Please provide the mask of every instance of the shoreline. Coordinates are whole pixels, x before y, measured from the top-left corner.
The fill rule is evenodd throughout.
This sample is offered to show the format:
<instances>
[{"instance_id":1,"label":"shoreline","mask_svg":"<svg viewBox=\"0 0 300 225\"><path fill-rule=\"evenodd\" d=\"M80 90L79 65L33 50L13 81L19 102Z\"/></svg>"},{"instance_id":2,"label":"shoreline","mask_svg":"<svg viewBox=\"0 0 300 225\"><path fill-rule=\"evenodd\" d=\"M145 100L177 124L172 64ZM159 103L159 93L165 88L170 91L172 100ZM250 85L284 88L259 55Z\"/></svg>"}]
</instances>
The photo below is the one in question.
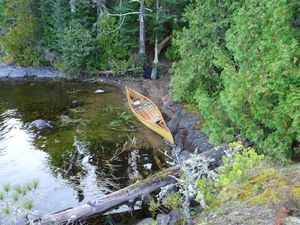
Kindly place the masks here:
<instances>
[{"instance_id":1,"label":"shoreline","mask_svg":"<svg viewBox=\"0 0 300 225\"><path fill-rule=\"evenodd\" d=\"M175 161L183 161L190 157L190 153L196 151L199 153L207 151L214 147L210 142L206 134L200 130L200 124L203 122L200 114L186 110L183 103L173 102L169 94L170 74L162 74L158 80L150 80L142 78L131 79L124 79L105 75L101 75L91 78L87 78L73 79L76 81L88 83L99 83L116 86L120 88L125 96L125 85L136 90L151 99L160 109L169 127L175 141L172 151L172 156ZM21 67L2 63L0 66L0 80L6 81L13 80L22 80L26 79L41 80L62 80L66 79L62 72L49 67Z\"/></svg>"}]
</instances>

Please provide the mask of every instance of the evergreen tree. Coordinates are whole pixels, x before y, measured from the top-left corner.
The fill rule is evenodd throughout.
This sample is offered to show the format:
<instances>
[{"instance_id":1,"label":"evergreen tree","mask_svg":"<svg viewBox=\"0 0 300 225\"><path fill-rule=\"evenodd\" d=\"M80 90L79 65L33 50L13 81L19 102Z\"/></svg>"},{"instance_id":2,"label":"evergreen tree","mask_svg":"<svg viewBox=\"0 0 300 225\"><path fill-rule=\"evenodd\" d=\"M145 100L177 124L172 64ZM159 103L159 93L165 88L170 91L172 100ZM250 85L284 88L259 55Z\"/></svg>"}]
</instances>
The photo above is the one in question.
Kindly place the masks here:
<instances>
[{"instance_id":1,"label":"evergreen tree","mask_svg":"<svg viewBox=\"0 0 300 225\"><path fill-rule=\"evenodd\" d=\"M32 8L33 0L12 0L8 1L5 1L5 8L4 15L6 18L8 27L7 28L7 33L3 36L0 37L0 42L4 47L7 54L6 60L12 62L22 65L40 65L41 63L40 59L43 52L39 49L36 48L38 44L40 31L39 31L38 20Z\"/></svg>"}]
</instances>

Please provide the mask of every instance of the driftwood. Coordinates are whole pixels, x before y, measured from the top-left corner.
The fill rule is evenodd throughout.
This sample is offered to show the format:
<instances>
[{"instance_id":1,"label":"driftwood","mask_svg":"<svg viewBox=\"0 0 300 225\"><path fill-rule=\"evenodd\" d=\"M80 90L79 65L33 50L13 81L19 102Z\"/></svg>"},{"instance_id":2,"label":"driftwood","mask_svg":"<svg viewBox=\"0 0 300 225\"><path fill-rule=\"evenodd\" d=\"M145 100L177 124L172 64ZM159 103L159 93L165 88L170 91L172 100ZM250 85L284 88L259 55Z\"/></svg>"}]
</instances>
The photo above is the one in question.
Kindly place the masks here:
<instances>
[{"instance_id":1,"label":"driftwood","mask_svg":"<svg viewBox=\"0 0 300 225\"><path fill-rule=\"evenodd\" d=\"M72 222L81 219L89 217L96 214L100 215L111 209L112 209L126 203L134 204L137 198L148 195L153 192L166 185L177 182L176 180L169 175L177 176L180 170L180 166L174 166L158 173L144 180L112 193L104 196L96 200L80 206L62 211L48 216L41 219L38 224L44 225L57 224L61 224L67 222Z\"/></svg>"},{"instance_id":2,"label":"driftwood","mask_svg":"<svg viewBox=\"0 0 300 225\"><path fill-rule=\"evenodd\" d=\"M128 204L132 207L137 199L141 197L146 196L153 192L158 190L163 187L169 184L175 183L178 181L173 177L178 175L182 166L177 165L157 173L152 176L127 187L112 193L104 196L88 203L74 208L64 210L45 217L40 220L38 224L44 225L70 223L80 219L87 218L94 215L101 215L110 210L124 204ZM229 147L227 145L223 145L199 154L206 158L215 159L210 161L210 169L214 169L214 168L219 166L221 162L223 153Z\"/></svg>"}]
</instances>

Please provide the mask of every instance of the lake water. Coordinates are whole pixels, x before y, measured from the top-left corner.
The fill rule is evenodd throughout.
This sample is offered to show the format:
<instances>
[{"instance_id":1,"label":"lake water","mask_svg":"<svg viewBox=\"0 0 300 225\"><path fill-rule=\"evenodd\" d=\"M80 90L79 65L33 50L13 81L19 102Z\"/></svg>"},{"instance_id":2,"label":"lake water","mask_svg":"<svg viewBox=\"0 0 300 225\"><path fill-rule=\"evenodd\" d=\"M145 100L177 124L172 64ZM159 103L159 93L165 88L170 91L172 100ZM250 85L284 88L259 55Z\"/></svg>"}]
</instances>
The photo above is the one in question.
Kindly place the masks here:
<instances>
[{"instance_id":1,"label":"lake water","mask_svg":"<svg viewBox=\"0 0 300 225\"><path fill-rule=\"evenodd\" d=\"M8 82L0 81L0 185L10 183L12 187L19 184L26 184L36 178L39 182L38 188L31 192L25 197L19 199L17 203L13 203L11 196L7 197L14 208L19 205L29 196L34 202L33 214L38 216L76 206L128 185L156 171L166 164L159 150L164 148L164 144L161 138L139 124L128 110L125 99L120 90L115 87L96 84L88 84L69 82L41 81L20 81ZM37 130L29 129L29 123L37 119L47 120L55 128L48 130ZM11 224L11 218L1 216L1 224ZM95 89L105 89L105 94L94 94ZM0 203L0 207L5 207L5 199Z\"/></svg>"}]
</instances>

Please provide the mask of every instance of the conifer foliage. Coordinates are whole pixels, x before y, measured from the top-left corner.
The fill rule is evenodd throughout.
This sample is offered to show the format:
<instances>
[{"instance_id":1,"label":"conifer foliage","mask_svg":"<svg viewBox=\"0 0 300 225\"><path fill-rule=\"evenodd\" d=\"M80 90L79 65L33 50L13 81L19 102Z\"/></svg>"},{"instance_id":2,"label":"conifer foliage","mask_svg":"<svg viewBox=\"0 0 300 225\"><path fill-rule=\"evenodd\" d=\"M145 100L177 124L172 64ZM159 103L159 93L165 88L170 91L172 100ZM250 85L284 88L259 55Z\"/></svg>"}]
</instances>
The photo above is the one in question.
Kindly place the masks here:
<instances>
[{"instance_id":1,"label":"conifer foliage","mask_svg":"<svg viewBox=\"0 0 300 225\"><path fill-rule=\"evenodd\" d=\"M300 76L299 59L300 55L299 40L299 33L296 28L299 21L299 2L283 0L266 0L256 1L252 0L240 1L210 1L196 0L193 9L187 11L185 16L190 26L178 34L175 41L181 59L173 65L173 70L175 75L172 81L173 95L176 99L197 103L205 119L205 129L214 143L233 140L236 134L241 134L269 154L278 158L288 158L299 151L300 133Z\"/></svg>"}]
</instances>

